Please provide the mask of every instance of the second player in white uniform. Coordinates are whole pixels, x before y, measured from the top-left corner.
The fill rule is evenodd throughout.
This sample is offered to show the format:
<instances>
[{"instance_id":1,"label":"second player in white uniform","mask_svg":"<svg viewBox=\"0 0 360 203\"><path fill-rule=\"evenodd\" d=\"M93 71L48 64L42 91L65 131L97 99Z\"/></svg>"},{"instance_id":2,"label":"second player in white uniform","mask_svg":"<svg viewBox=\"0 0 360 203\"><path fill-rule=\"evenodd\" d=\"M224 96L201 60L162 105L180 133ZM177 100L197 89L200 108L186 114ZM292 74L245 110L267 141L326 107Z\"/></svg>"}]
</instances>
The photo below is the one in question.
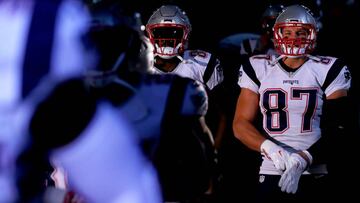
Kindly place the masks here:
<instances>
[{"instance_id":1,"label":"second player in white uniform","mask_svg":"<svg viewBox=\"0 0 360 203\"><path fill-rule=\"evenodd\" d=\"M315 57L306 61L299 69L294 72L289 72L283 68L284 64L281 62L274 64L271 63L277 58L274 56L262 55L258 55L250 58L249 63L243 65L239 84L242 88L246 88L260 95L259 103L260 109L263 115L263 127L267 134L280 142L279 145L290 150L290 147L296 150L306 150L318 140L321 136L320 123L320 117L322 113L323 99L323 95L328 96L338 90L350 88L350 81L346 76L349 72L346 66L339 66L340 62L335 57ZM284 172L277 170L270 159L265 157L259 172L263 174L281 174ZM332 72L337 72L336 77L332 77Z\"/></svg>"},{"instance_id":2,"label":"second player in white uniform","mask_svg":"<svg viewBox=\"0 0 360 203\"><path fill-rule=\"evenodd\" d=\"M183 77L187 77L204 83L208 89L212 89L217 85L223 81L222 69L219 61L213 54L200 50L187 50L188 39L191 31L191 24L186 14L178 7L174 5L163 5L153 13L146 26L146 30L150 40L154 47L155 64L152 70L153 73L162 74L168 73L177 74Z\"/></svg>"}]
</instances>

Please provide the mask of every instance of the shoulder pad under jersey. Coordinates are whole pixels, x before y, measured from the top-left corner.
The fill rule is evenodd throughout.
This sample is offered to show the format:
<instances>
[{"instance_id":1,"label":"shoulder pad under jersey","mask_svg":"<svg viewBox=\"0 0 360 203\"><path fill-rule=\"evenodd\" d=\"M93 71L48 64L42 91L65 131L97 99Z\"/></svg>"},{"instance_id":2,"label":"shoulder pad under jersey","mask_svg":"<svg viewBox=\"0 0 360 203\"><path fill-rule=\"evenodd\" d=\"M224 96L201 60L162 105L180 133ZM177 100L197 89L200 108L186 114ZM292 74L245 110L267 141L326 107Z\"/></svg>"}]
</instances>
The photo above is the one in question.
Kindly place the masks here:
<instances>
[{"instance_id":1,"label":"shoulder pad under jersey","mask_svg":"<svg viewBox=\"0 0 360 203\"><path fill-rule=\"evenodd\" d=\"M202 64L205 66L206 66L210 59L212 54L208 52L201 50L186 50L184 53L184 60L192 60Z\"/></svg>"},{"instance_id":2,"label":"shoulder pad under jersey","mask_svg":"<svg viewBox=\"0 0 360 203\"><path fill-rule=\"evenodd\" d=\"M188 79L189 81L186 89L185 96L183 104L182 113L186 115L193 114L201 116L203 116L206 114L208 107L208 98L204 85L199 82L194 80Z\"/></svg>"}]
</instances>

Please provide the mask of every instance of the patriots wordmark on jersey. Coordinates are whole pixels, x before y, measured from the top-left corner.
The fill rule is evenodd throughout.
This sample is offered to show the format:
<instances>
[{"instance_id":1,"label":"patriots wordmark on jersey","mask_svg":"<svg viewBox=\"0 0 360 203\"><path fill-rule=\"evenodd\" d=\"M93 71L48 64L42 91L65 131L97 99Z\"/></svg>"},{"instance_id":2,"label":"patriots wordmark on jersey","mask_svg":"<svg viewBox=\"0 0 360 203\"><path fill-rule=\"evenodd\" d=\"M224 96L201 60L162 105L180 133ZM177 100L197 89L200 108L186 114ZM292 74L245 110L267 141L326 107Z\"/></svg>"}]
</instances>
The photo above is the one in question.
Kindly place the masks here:
<instances>
[{"instance_id":1,"label":"patriots wordmark on jersey","mask_svg":"<svg viewBox=\"0 0 360 203\"><path fill-rule=\"evenodd\" d=\"M343 89L348 90L350 87L351 77L348 69L341 60L333 57L323 57L321 56L309 58L301 67L292 72L285 69L281 62L273 63L276 57L267 55L257 55L252 57L242 65L238 84L243 88L246 88L258 94L260 98L259 103L260 109L263 116L263 127L266 133L280 142L283 147L287 148L291 147L297 150L306 150L319 139L321 135L320 124L320 117L322 113L322 108L325 97L330 95L336 91ZM265 158L260 171L269 174L278 174L271 161Z\"/></svg>"}]
</instances>

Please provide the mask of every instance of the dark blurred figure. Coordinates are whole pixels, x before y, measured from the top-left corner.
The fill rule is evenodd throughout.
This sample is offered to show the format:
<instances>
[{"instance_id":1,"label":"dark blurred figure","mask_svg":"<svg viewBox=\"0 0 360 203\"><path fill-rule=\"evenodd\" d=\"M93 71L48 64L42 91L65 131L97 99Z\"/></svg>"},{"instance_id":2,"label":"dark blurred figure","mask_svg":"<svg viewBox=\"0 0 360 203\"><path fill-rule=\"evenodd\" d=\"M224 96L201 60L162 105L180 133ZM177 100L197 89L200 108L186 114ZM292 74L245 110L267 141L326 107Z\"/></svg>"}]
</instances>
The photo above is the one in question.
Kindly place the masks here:
<instances>
[{"instance_id":1,"label":"dark blurred figure","mask_svg":"<svg viewBox=\"0 0 360 203\"><path fill-rule=\"evenodd\" d=\"M74 0L54 1L39 1L14 2L8 4L10 10L6 13L11 15L11 20L18 20L9 27L11 32L15 28L27 30L18 25L26 21L30 28L27 40L23 71L23 78L28 79L33 83L20 79L27 90L32 90L43 77L47 79L32 91L27 92L29 98L27 102L34 104L27 109L25 133L29 135L25 148L21 153L17 162L17 185L19 189L18 202L67 202L80 201L79 196L85 201L90 202L162 202L157 186L157 177L151 165L145 158L141 152L135 135L117 110L105 101L92 97L88 90L83 77L85 70L94 68L96 58L94 54L88 54L88 43L86 35L89 30L90 17L84 5L79 1ZM47 172L51 170L49 160L61 167L67 172L67 182L70 191L49 187ZM16 41L11 39L9 42L21 42L22 37L15 35L10 35L7 39L15 37L21 38ZM17 45L12 48L19 49L23 46Z\"/></svg>"},{"instance_id":2,"label":"dark blurred figure","mask_svg":"<svg viewBox=\"0 0 360 203\"><path fill-rule=\"evenodd\" d=\"M39 188L44 188L43 183L33 182L16 186L15 178L23 175L25 168L15 170L15 160L24 146L29 144L26 129L35 102L42 97L43 88L50 81L55 83L76 75L81 75L92 60L84 49L82 38L86 31L88 16L82 5L77 1L68 0L60 1L41 1L31 0L27 1L13 0L0 0L0 7L0 42L0 70L2 78L0 82L0 149L0 202L13 202L26 197ZM34 160L29 167L36 168L38 163ZM42 172L39 176L45 176Z\"/></svg>"}]
</instances>

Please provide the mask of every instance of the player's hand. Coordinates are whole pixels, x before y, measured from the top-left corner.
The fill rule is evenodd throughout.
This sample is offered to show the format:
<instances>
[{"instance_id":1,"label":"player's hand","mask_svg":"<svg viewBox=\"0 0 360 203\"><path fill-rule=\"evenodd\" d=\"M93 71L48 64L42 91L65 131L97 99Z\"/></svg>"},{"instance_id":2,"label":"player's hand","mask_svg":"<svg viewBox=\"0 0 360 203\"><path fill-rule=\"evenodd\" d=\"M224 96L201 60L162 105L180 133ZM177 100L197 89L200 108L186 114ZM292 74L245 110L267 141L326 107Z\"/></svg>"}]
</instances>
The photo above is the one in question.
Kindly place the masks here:
<instances>
[{"instance_id":1,"label":"player's hand","mask_svg":"<svg viewBox=\"0 0 360 203\"><path fill-rule=\"evenodd\" d=\"M261 153L265 155L265 157L271 160L274 164L276 169L283 171L286 167L286 162L289 158L290 157L290 153L286 150L280 146L269 140L266 140L260 145Z\"/></svg>"},{"instance_id":2,"label":"player's hand","mask_svg":"<svg viewBox=\"0 0 360 203\"><path fill-rule=\"evenodd\" d=\"M64 199L63 203L84 203L85 201L82 197L74 192L70 191L68 191L65 196Z\"/></svg>"},{"instance_id":3,"label":"player's hand","mask_svg":"<svg viewBox=\"0 0 360 203\"><path fill-rule=\"evenodd\" d=\"M310 164L312 160L312 158L310 154L306 151L302 151L297 153L292 153L289 158L286 162L286 169L282 175L279 182L279 187L281 187L281 191L288 193L292 193L295 194L298 188L299 181L301 176L304 171Z\"/></svg>"},{"instance_id":4,"label":"player's hand","mask_svg":"<svg viewBox=\"0 0 360 203\"><path fill-rule=\"evenodd\" d=\"M45 192L44 193L43 198L43 202L46 203L83 203L86 201L74 192L59 188L51 187L47 187Z\"/></svg>"}]
</instances>

